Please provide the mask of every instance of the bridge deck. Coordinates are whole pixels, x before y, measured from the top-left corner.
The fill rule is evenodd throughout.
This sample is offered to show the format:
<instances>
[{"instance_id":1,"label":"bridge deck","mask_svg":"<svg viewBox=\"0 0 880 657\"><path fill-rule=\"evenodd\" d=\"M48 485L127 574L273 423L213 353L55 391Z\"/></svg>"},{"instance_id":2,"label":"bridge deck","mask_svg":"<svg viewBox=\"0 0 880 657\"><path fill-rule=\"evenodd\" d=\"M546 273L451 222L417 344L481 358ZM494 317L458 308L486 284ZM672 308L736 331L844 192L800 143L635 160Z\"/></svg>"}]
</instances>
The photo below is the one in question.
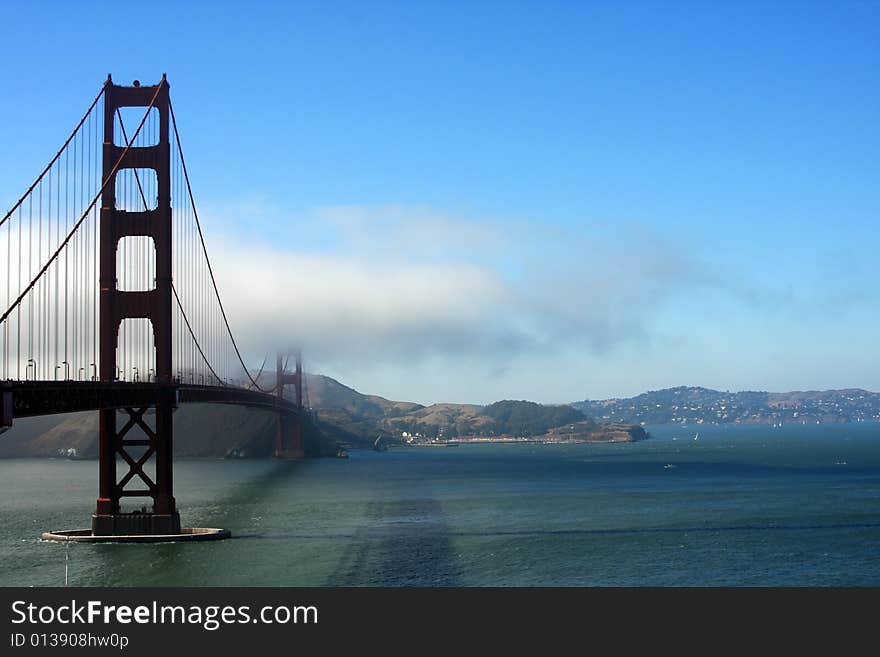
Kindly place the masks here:
<instances>
[{"instance_id":1,"label":"bridge deck","mask_svg":"<svg viewBox=\"0 0 880 657\"><path fill-rule=\"evenodd\" d=\"M205 386L185 384L163 385L152 383L74 381L2 381L0 385L0 393L12 395L12 416L16 418L105 409L143 407L155 405L158 399L165 394L175 395L176 403L205 403L228 404L264 409L287 415L294 415L299 412L295 403L264 392L236 387Z\"/></svg>"}]
</instances>

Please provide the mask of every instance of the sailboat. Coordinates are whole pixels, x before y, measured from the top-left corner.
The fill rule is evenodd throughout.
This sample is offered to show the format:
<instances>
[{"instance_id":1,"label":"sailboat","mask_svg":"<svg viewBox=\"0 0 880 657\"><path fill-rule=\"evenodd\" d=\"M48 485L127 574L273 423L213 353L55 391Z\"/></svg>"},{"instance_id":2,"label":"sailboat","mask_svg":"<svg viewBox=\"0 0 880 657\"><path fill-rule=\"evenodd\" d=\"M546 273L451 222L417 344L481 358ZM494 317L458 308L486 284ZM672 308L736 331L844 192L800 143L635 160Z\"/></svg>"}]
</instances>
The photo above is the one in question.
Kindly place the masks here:
<instances>
[{"instance_id":1,"label":"sailboat","mask_svg":"<svg viewBox=\"0 0 880 657\"><path fill-rule=\"evenodd\" d=\"M697 432L694 438L694 441L698 440L699 436L699 432Z\"/></svg>"}]
</instances>

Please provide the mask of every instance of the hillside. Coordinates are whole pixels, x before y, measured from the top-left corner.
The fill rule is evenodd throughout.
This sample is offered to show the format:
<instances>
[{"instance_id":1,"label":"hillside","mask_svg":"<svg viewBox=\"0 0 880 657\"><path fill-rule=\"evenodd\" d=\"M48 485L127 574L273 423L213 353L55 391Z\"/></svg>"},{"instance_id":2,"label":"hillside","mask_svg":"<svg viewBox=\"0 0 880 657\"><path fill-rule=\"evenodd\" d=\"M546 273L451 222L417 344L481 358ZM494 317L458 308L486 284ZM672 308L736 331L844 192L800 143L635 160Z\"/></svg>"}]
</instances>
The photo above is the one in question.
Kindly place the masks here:
<instances>
[{"instance_id":1,"label":"hillside","mask_svg":"<svg viewBox=\"0 0 880 657\"><path fill-rule=\"evenodd\" d=\"M631 398L576 402L571 405L602 422L622 422L640 424L754 424L847 422L873 420L880 420L880 394L857 389L776 393L751 391L725 392L699 387L677 387L647 392Z\"/></svg>"},{"instance_id":2,"label":"hillside","mask_svg":"<svg viewBox=\"0 0 880 657\"><path fill-rule=\"evenodd\" d=\"M581 412L569 406L546 406L526 401L507 401L493 403L482 410L485 416L492 418L494 425L493 429L498 433L526 436L531 436L544 434L550 429L574 423L590 422L592 426L596 425Z\"/></svg>"},{"instance_id":3,"label":"hillside","mask_svg":"<svg viewBox=\"0 0 880 657\"><path fill-rule=\"evenodd\" d=\"M646 437L644 433L619 427L610 429L593 421L580 411L566 405L547 406L527 401L501 401L487 406L443 403L425 407L417 403L396 401L373 395L365 395L327 376L305 374L307 397L315 424L306 428L307 443L312 454L333 454L337 444L353 447L371 447L378 436L391 443L417 443L454 439L472 439L531 438L543 440L603 441L636 440ZM175 411L175 453L180 456L222 457L232 453L244 456L267 457L274 453L275 417L269 412L233 406L211 405L183 405ZM97 413L74 414L17 420L12 428L0 437L0 458L69 455L93 459L97 453ZM262 382L272 385L273 381L263 374Z\"/></svg>"},{"instance_id":4,"label":"hillside","mask_svg":"<svg viewBox=\"0 0 880 657\"><path fill-rule=\"evenodd\" d=\"M493 424L491 418L482 414L482 408L476 405L443 403L426 407L400 417L387 418L383 425L383 429L395 437L415 436L429 438L450 438L465 435L484 435L491 431Z\"/></svg>"},{"instance_id":5,"label":"hillside","mask_svg":"<svg viewBox=\"0 0 880 657\"><path fill-rule=\"evenodd\" d=\"M327 377L316 377L319 390L313 396L310 387L310 399L325 432L331 432L341 441L356 445L370 444L380 435L387 441L413 444L453 440L496 440L510 438L555 441L606 442L637 440L648 437L643 430L618 424L611 429L594 421L569 405L543 405L528 401L505 400L485 406L466 404L441 403L428 406L402 402L393 402L380 397L365 396ZM385 412L379 416L379 407Z\"/></svg>"},{"instance_id":6,"label":"hillside","mask_svg":"<svg viewBox=\"0 0 880 657\"><path fill-rule=\"evenodd\" d=\"M174 416L175 435L174 450L177 456L203 457L207 456L222 457L234 452L241 456L267 457L273 453L275 445L275 416L271 412L234 406L214 405L183 405L176 410ZM0 437L0 458L72 456L95 459L98 447L98 412L87 412L16 420L12 428ZM322 440L313 427L306 425L305 430L308 444L313 453L322 451Z\"/></svg>"}]
</instances>

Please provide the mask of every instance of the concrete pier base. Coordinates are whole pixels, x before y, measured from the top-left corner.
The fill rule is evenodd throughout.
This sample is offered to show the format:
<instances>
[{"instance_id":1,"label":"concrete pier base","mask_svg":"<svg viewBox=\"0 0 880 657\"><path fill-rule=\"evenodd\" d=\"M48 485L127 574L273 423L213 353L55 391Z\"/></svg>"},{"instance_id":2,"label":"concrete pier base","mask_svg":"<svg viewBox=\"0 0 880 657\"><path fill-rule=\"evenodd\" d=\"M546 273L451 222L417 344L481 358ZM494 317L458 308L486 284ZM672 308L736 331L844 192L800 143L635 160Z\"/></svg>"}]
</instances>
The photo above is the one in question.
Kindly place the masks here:
<instances>
[{"instance_id":1,"label":"concrete pier base","mask_svg":"<svg viewBox=\"0 0 880 657\"><path fill-rule=\"evenodd\" d=\"M164 535L180 533L181 529L179 514L175 512L170 514L140 513L96 514L92 515L92 534L97 535Z\"/></svg>"},{"instance_id":2,"label":"concrete pier base","mask_svg":"<svg viewBox=\"0 0 880 657\"><path fill-rule=\"evenodd\" d=\"M277 451L274 457L279 460L285 460L300 461L305 460L305 456L302 450L285 450L279 453Z\"/></svg>"},{"instance_id":3,"label":"concrete pier base","mask_svg":"<svg viewBox=\"0 0 880 657\"><path fill-rule=\"evenodd\" d=\"M95 535L91 529L75 529L44 532L41 536L42 540L61 541L86 542L92 543L103 542L130 543L173 542L184 542L218 540L229 538L231 534L230 530L215 528L181 528L179 533L167 534Z\"/></svg>"}]
</instances>

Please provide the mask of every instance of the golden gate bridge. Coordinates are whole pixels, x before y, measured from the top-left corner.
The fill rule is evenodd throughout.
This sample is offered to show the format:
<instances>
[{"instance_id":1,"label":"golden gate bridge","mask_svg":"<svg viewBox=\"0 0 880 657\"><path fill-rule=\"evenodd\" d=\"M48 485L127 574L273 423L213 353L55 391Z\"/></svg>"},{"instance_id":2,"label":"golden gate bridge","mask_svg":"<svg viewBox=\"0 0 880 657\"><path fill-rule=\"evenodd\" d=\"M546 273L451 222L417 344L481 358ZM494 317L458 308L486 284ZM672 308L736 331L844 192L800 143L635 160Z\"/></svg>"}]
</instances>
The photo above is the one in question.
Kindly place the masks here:
<instances>
[{"instance_id":1,"label":"golden gate bridge","mask_svg":"<svg viewBox=\"0 0 880 657\"><path fill-rule=\"evenodd\" d=\"M234 404L266 409L277 415L276 457L303 457L303 381L301 359L297 354L293 373L278 356L274 386L263 385L266 361L254 375L245 364L220 295L195 202L167 80L164 75L157 85L115 85L110 75L55 156L0 221L0 308L0 432L17 418L80 411L99 411L99 486L91 530L70 531L61 538L118 540L123 536L165 538L199 537L192 529L182 528L173 490L173 412L180 403ZM293 400L283 397L287 383L296 389Z\"/></svg>"}]
</instances>

